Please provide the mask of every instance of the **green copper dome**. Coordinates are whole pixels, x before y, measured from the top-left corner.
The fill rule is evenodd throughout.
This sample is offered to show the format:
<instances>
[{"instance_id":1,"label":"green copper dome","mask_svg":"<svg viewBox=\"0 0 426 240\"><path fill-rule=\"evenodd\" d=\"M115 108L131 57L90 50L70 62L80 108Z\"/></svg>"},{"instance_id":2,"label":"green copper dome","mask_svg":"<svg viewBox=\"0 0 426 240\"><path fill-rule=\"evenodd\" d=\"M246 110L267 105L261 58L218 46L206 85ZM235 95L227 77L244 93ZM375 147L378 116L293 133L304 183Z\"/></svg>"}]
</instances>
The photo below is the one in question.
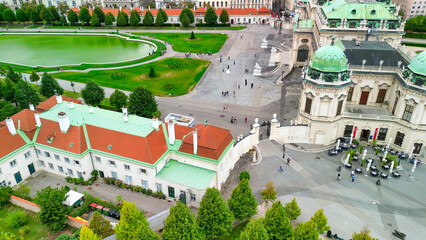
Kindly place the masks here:
<instances>
[{"instance_id":1,"label":"green copper dome","mask_svg":"<svg viewBox=\"0 0 426 240\"><path fill-rule=\"evenodd\" d=\"M341 48L340 48L334 44L334 38L333 42L329 45L324 46L318 49L315 53L310 62L311 68L318 70L322 72L340 72L348 70L348 61L344 53Z\"/></svg>"},{"instance_id":2,"label":"green copper dome","mask_svg":"<svg viewBox=\"0 0 426 240\"><path fill-rule=\"evenodd\" d=\"M414 57L408 66L409 69L416 74L426 76L426 51L424 51Z\"/></svg>"}]
</instances>

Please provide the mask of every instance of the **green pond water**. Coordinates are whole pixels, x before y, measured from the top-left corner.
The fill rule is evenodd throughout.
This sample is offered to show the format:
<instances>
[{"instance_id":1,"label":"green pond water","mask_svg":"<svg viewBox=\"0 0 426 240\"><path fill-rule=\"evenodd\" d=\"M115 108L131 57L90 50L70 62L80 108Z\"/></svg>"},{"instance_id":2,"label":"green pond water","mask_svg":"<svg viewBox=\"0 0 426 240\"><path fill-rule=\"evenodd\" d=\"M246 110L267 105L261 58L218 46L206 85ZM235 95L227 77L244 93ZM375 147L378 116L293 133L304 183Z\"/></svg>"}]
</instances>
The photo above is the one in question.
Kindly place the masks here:
<instances>
[{"instance_id":1,"label":"green pond water","mask_svg":"<svg viewBox=\"0 0 426 240\"><path fill-rule=\"evenodd\" d=\"M0 62L4 62L22 65L35 66L53 66L76 65L83 63L114 63L141 58L149 55L156 47L149 44L134 41L130 41L116 37L100 36L77 36L55 35L0 35Z\"/></svg>"}]
</instances>

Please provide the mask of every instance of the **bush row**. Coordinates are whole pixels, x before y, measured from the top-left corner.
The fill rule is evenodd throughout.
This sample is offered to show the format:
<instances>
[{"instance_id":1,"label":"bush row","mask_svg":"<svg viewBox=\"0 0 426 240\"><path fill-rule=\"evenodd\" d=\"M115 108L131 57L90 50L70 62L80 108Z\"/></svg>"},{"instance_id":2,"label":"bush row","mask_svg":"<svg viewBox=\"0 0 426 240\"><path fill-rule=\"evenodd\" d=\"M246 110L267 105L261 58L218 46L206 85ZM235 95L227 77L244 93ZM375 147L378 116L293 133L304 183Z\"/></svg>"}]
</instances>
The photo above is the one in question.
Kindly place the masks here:
<instances>
[{"instance_id":1,"label":"bush row","mask_svg":"<svg viewBox=\"0 0 426 240\"><path fill-rule=\"evenodd\" d=\"M118 179L112 178L106 177L108 178L104 178L104 182L109 185L114 185L118 187L130 190L134 192L140 192L143 194L150 196L155 197L159 199L165 199L166 197L167 196L160 191L154 192L150 189L146 189L141 187L142 186L127 184Z\"/></svg>"},{"instance_id":2,"label":"bush row","mask_svg":"<svg viewBox=\"0 0 426 240\"><path fill-rule=\"evenodd\" d=\"M222 24L216 23L218 24L208 24L202 23L198 23L197 22L196 27L231 27L231 24L230 23Z\"/></svg>"},{"instance_id":3,"label":"bush row","mask_svg":"<svg viewBox=\"0 0 426 240\"><path fill-rule=\"evenodd\" d=\"M95 203L111 209L114 210L119 211L121 210L121 206L119 206L110 201L108 202L102 200L98 197L96 197L96 198L89 194L87 194L84 196L84 200L82 205L76 208L72 209L70 209L69 214L70 216L75 217L80 216L85 213L89 212L90 208L89 207L90 204L94 202Z\"/></svg>"}]
</instances>

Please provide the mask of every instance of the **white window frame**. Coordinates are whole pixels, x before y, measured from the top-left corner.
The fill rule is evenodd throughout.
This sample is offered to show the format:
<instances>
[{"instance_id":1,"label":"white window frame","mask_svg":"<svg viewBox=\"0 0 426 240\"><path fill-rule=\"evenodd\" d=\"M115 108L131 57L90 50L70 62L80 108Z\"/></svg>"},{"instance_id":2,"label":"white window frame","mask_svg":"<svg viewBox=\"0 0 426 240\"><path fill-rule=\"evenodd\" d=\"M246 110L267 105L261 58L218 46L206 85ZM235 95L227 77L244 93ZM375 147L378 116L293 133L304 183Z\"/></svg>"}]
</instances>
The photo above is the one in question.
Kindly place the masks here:
<instances>
[{"instance_id":1,"label":"white window frame","mask_svg":"<svg viewBox=\"0 0 426 240\"><path fill-rule=\"evenodd\" d=\"M157 192L161 191L162 193L162 184L160 183L156 183Z\"/></svg>"},{"instance_id":2,"label":"white window frame","mask_svg":"<svg viewBox=\"0 0 426 240\"><path fill-rule=\"evenodd\" d=\"M125 178L126 184L133 185L133 180L132 176L129 175L125 175Z\"/></svg>"},{"instance_id":3,"label":"white window frame","mask_svg":"<svg viewBox=\"0 0 426 240\"><path fill-rule=\"evenodd\" d=\"M54 169L54 165L52 163L48 163L49 169L55 170Z\"/></svg>"},{"instance_id":4,"label":"white window frame","mask_svg":"<svg viewBox=\"0 0 426 240\"><path fill-rule=\"evenodd\" d=\"M60 161L60 156L58 154L54 154L55 160Z\"/></svg>"},{"instance_id":5,"label":"white window frame","mask_svg":"<svg viewBox=\"0 0 426 240\"><path fill-rule=\"evenodd\" d=\"M24 155L25 159L27 159L31 157L31 155L30 151L27 151Z\"/></svg>"},{"instance_id":6,"label":"white window frame","mask_svg":"<svg viewBox=\"0 0 426 240\"><path fill-rule=\"evenodd\" d=\"M141 183L142 188L146 189L147 191L148 189L148 181L147 180L143 180L142 178Z\"/></svg>"},{"instance_id":7,"label":"white window frame","mask_svg":"<svg viewBox=\"0 0 426 240\"><path fill-rule=\"evenodd\" d=\"M116 167L115 161L109 160L109 163L108 161L109 166Z\"/></svg>"},{"instance_id":8,"label":"white window frame","mask_svg":"<svg viewBox=\"0 0 426 240\"><path fill-rule=\"evenodd\" d=\"M100 157L96 156L95 157L96 162L102 163L100 162L102 162Z\"/></svg>"},{"instance_id":9,"label":"white window frame","mask_svg":"<svg viewBox=\"0 0 426 240\"><path fill-rule=\"evenodd\" d=\"M12 169L13 168L17 165L16 159L12 159L14 160L10 161L10 165Z\"/></svg>"},{"instance_id":10,"label":"white window frame","mask_svg":"<svg viewBox=\"0 0 426 240\"><path fill-rule=\"evenodd\" d=\"M64 157L64 161L67 163L70 163L70 159L68 157Z\"/></svg>"},{"instance_id":11,"label":"white window frame","mask_svg":"<svg viewBox=\"0 0 426 240\"><path fill-rule=\"evenodd\" d=\"M130 171L130 165L126 164L124 164L124 170L129 171Z\"/></svg>"},{"instance_id":12,"label":"white window frame","mask_svg":"<svg viewBox=\"0 0 426 240\"><path fill-rule=\"evenodd\" d=\"M117 179L118 179L118 175L117 172L113 171L111 171L111 177Z\"/></svg>"},{"instance_id":13,"label":"white window frame","mask_svg":"<svg viewBox=\"0 0 426 240\"><path fill-rule=\"evenodd\" d=\"M63 167L59 165L57 165L58 171L62 173L64 173Z\"/></svg>"},{"instance_id":14,"label":"white window frame","mask_svg":"<svg viewBox=\"0 0 426 240\"><path fill-rule=\"evenodd\" d=\"M51 158L51 156L49 152L45 151L44 150L45 157L50 158Z\"/></svg>"},{"instance_id":15,"label":"white window frame","mask_svg":"<svg viewBox=\"0 0 426 240\"><path fill-rule=\"evenodd\" d=\"M79 166L81 166L80 161L74 159L73 161L74 165Z\"/></svg>"},{"instance_id":16,"label":"white window frame","mask_svg":"<svg viewBox=\"0 0 426 240\"><path fill-rule=\"evenodd\" d=\"M73 170L68 168L67 171L69 176L74 177L74 175Z\"/></svg>"},{"instance_id":17,"label":"white window frame","mask_svg":"<svg viewBox=\"0 0 426 240\"><path fill-rule=\"evenodd\" d=\"M139 171L142 175L148 175L147 172L147 170L143 168L140 168Z\"/></svg>"}]
</instances>

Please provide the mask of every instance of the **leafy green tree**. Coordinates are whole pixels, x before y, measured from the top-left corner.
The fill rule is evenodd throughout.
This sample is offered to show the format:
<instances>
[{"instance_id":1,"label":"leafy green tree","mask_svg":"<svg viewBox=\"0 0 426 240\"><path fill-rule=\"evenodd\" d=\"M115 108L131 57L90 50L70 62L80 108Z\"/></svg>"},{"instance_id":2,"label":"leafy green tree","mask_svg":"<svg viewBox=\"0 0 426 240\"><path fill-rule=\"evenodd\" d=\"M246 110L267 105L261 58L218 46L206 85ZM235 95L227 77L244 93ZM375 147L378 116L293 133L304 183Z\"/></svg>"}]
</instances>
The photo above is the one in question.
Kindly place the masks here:
<instances>
[{"instance_id":1,"label":"leafy green tree","mask_svg":"<svg viewBox=\"0 0 426 240\"><path fill-rule=\"evenodd\" d=\"M130 19L130 25L133 26L138 26L140 21L140 19L138 17L139 15L136 10L135 10L131 12Z\"/></svg>"},{"instance_id":2,"label":"leafy green tree","mask_svg":"<svg viewBox=\"0 0 426 240\"><path fill-rule=\"evenodd\" d=\"M63 186L61 189L56 188L52 188L49 186L41 190L37 191L35 201L40 207L39 217L42 223L47 225L47 229L51 232L56 232L62 230L66 226L65 221L68 218L64 215L67 213L66 206L61 203L66 200L67 196L65 195L67 191Z\"/></svg>"},{"instance_id":3,"label":"leafy green tree","mask_svg":"<svg viewBox=\"0 0 426 240\"><path fill-rule=\"evenodd\" d=\"M119 12L117 16L117 26L123 26L127 25L126 19L125 18L121 12Z\"/></svg>"},{"instance_id":4,"label":"leafy green tree","mask_svg":"<svg viewBox=\"0 0 426 240\"><path fill-rule=\"evenodd\" d=\"M153 14L148 10L145 15L142 22L144 26L145 25L148 26L153 24L154 20Z\"/></svg>"},{"instance_id":5,"label":"leafy green tree","mask_svg":"<svg viewBox=\"0 0 426 240\"><path fill-rule=\"evenodd\" d=\"M116 89L113 94L112 93L109 99L110 103L110 105L114 107L115 110L120 111L120 110L123 106L127 106L127 104L128 96L124 93L123 92Z\"/></svg>"},{"instance_id":6,"label":"leafy green tree","mask_svg":"<svg viewBox=\"0 0 426 240\"><path fill-rule=\"evenodd\" d=\"M41 86L40 91L41 95L42 95L48 98L49 97L53 96L56 93L60 95L62 95L64 91L63 89L53 77L45 72L42 77L41 82Z\"/></svg>"},{"instance_id":7,"label":"leafy green tree","mask_svg":"<svg viewBox=\"0 0 426 240\"><path fill-rule=\"evenodd\" d=\"M80 236L79 240L101 240L104 239L98 236L100 235L95 234L90 228L83 225L81 229L79 234Z\"/></svg>"},{"instance_id":8,"label":"leafy green tree","mask_svg":"<svg viewBox=\"0 0 426 240\"><path fill-rule=\"evenodd\" d=\"M98 212L94 212L94 213L91 220L90 219L89 227L93 232L95 234L99 236L103 239L114 234L114 232L111 223L103 218L103 216Z\"/></svg>"},{"instance_id":9,"label":"leafy green tree","mask_svg":"<svg viewBox=\"0 0 426 240\"><path fill-rule=\"evenodd\" d=\"M1 93L2 91L2 96L4 100L12 102L15 101L15 87L13 83L10 79L6 78L5 82L2 86Z\"/></svg>"},{"instance_id":10,"label":"leafy green tree","mask_svg":"<svg viewBox=\"0 0 426 240\"><path fill-rule=\"evenodd\" d=\"M202 239L198 230L196 222L195 217L191 212L188 206L178 201L176 205L171 207L169 216L166 219L165 226L162 233L162 240L173 240L177 239L182 240L193 240Z\"/></svg>"},{"instance_id":11,"label":"leafy green tree","mask_svg":"<svg viewBox=\"0 0 426 240\"><path fill-rule=\"evenodd\" d=\"M53 20L56 21L60 21L60 17L58 12L55 6L52 5L48 7L48 10L52 13L53 17Z\"/></svg>"},{"instance_id":12,"label":"leafy green tree","mask_svg":"<svg viewBox=\"0 0 426 240\"><path fill-rule=\"evenodd\" d=\"M2 121L6 119L8 117L12 116L20 111L20 109L12 105L10 102L6 101L0 100L0 121ZM0 204L1 206L1 202Z\"/></svg>"},{"instance_id":13,"label":"leafy green tree","mask_svg":"<svg viewBox=\"0 0 426 240\"><path fill-rule=\"evenodd\" d=\"M53 21L54 21L54 17L52 13L49 9L45 8L43 8L40 13L40 17L44 22L49 23Z\"/></svg>"},{"instance_id":14,"label":"leafy green tree","mask_svg":"<svg viewBox=\"0 0 426 240\"><path fill-rule=\"evenodd\" d=\"M22 75L21 74L14 71L12 67L8 65L8 71L6 77L6 78L11 80L13 83L17 83L18 81L22 79Z\"/></svg>"},{"instance_id":15,"label":"leafy green tree","mask_svg":"<svg viewBox=\"0 0 426 240\"><path fill-rule=\"evenodd\" d=\"M181 23L184 28L186 28L190 26L190 22L189 17L185 14L183 14L183 17L181 19Z\"/></svg>"},{"instance_id":16,"label":"leafy green tree","mask_svg":"<svg viewBox=\"0 0 426 240\"><path fill-rule=\"evenodd\" d=\"M157 104L153 95L151 92L142 86L140 86L135 88L129 97L129 105L128 109L130 114L135 114L139 116L147 118L151 118L153 115L157 110Z\"/></svg>"},{"instance_id":17,"label":"leafy green tree","mask_svg":"<svg viewBox=\"0 0 426 240\"><path fill-rule=\"evenodd\" d=\"M193 31L191 31L191 34L190 39L196 39L195 35Z\"/></svg>"},{"instance_id":18,"label":"leafy green tree","mask_svg":"<svg viewBox=\"0 0 426 240\"><path fill-rule=\"evenodd\" d=\"M25 225L28 221L29 219L26 213L22 210L16 210L10 213L11 212L9 212L5 220L5 222L8 227L17 229L18 228Z\"/></svg>"},{"instance_id":19,"label":"leafy green tree","mask_svg":"<svg viewBox=\"0 0 426 240\"><path fill-rule=\"evenodd\" d=\"M4 20L10 23L12 23L15 19L15 15L13 11L9 8L5 10L4 10L2 14Z\"/></svg>"},{"instance_id":20,"label":"leafy green tree","mask_svg":"<svg viewBox=\"0 0 426 240\"><path fill-rule=\"evenodd\" d=\"M31 75L30 76L30 81L32 82L36 82L37 83L40 78L38 74L37 75L35 71L32 71Z\"/></svg>"},{"instance_id":21,"label":"leafy green tree","mask_svg":"<svg viewBox=\"0 0 426 240\"><path fill-rule=\"evenodd\" d=\"M418 15L418 16L410 18L406 23L404 30L406 30L418 32L426 32L426 17L422 15Z\"/></svg>"},{"instance_id":22,"label":"leafy green tree","mask_svg":"<svg viewBox=\"0 0 426 240\"><path fill-rule=\"evenodd\" d=\"M108 26L112 26L115 19L113 15L111 15L113 14L109 12L109 14L108 12L105 18L105 25Z\"/></svg>"},{"instance_id":23,"label":"leafy green tree","mask_svg":"<svg viewBox=\"0 0 426 240\"><path fill-rule=\"evenodd\" d=\"M3 11L7 9L8 7L3 3L1 3L0 6L0 21L3 21L4 20L2 16Z\"/></svg>"},{"instance_id":24,"label":"leafy green tree","mask_svg":"<svg viewBox=\"0 0 426 240\"><path fill-rule=\"evenodd\" d=\"M89 105L96 106L98 106L101 102L104 99L105 95L104 89L99 86L95 83L93 81L89 80L86 85L84 89L81 92L82 97L85 103Z\"/></svg>"},{"instance_id":25,"label":"leafy green tree","mask_svg":"<svg viewBox=\"0 0 426 240\"><path fill-rule=\"evenodd\" d=\"M72 9L70 10L69 11L67 17L69 22L73 24L77 22L79 21L77 20L79 20L77 15Z\"/></svg>"},{"instance_id":26,"label":"leafy green tree","mask_svg":"<svg viewBox=\"0 0 426 240\"><path fill-rule=\"evenodd\" d=\"M274 183L271 181L269 181L266 185L264 190L261 193L262 198L267 201L271 200L275 200L277 198L276 193L277 195L277 191L275 190Z\"/></svg>"},{"instance_id":27,"label":"leafy green tree","mask_svg":"<svg viewBox=\"0 0 426 240\"><path fill-rule=\"evenodd\" d=\"M314 215L315 216L312 216L310 220L316 224L319 234L324 234L324 232L329 230L330 228L330 226L327 226L327 219L323 211L324 211L323 209L319 209Z\"/></svg>"},{"instance_id":28,"label":"leafy green tree","mask_svg":"<svg viewBox=\"0 0 426 240\"><path fill-rule=\"evenodd\" d=\"M291 202L285 204L285 209L287 217L291 220L295 220L299 215L300 217L301 211L297 204L295 197L294 197Z\"/></svg>"},{"instance_id":29,"label":"leafy green tree","mask_svg":"<svg viewBox=\"0 0 426 240\"><path fill-rule=\"evenodd\" d=\"M68 10L69 10L69 6L64 2L60 2L57 4L57 8L61 15L61 16L65 16Z\"/></svg>"},{"instance_id":30,"label":"leafy green tree","mask_svg":"<svg viewBox=\"0 0 426 240\"><path fill-rule=\"evenodd\" d=\"M28 16L30 21L34 24L38 22L39 21L39 17L34 7L29 6L29 7L26 8L27 17Z\"/></svg>"},{"instance_id":31,"label":"leafy green tree","mask_svg":"<svg viewBox=\"0 0 426 240\"><path fill-rule=\"evenodd\" d=\"M95 7L95 10L94 8L93 13L97 13L96 14L99 19L100 23L104 23L105 22L105 18L106 18L105 14L101 8L97 7Z\"/></svg>"},{"instance_id":32,"label":"leafy green tree","mask_svg":"<svg viewBox=\"0 0 426 240\"><path fill-rule=\"evenodd\" d=\"M168 20L168 16L166 12L161 8L158 10L157 16L160 15L161 15L164 22L167 22Z\"/></svg>"},{"instance_id":33,"label":"leafy green tree","mask_svg":"<svg viewBox=\"0 0 426 240\"><path fill-rule=\"evenodd\" d=\"M155 25L160 26L164 24L164 21L161 14L157 14L156 20L155 21Z\"/></svg>"},{"instance_id":34,"label":"leafy green tree","mask_svg":"<svg viewBox=\"0 0 426 240\"><path fill-rule=\"evenodd\" d=\"M378 239L371 237L370 233L370 229L369 231L368 227L364 226L362 230L358 233L354 232L352 235L352 240L378 240Z\"/></svg>"},{"instance_id":35,"label":"leafy green tree","mask_svg":"<svg viewBox=\"0 0 426 240\"><path fill-rule=\"evenodd\" d=\"M242 231L239 239L242 240L264 240L269 239L269 237L267 232L264 226L264 221L261 217L260 219L251 220L247 225L243 232Z\"/></svg>"},{"instance_id":36,"label":"leafy green tree","mask_svg":"<svg viewBox=\"0 0 426 240\"><path fill-rule=\"evenodd\" d=\"M257 211L257 203L255 198L249 185L249 179L242 179L237 187L233 190L230 198L228 201L228 205L233 214L235 218L240 221L244 219L248 219L255 215Z\"/></svg>"},{"instance_id":37,"label":"leafy green tree","mask_svg":"<svg viewBox=\"0 0 426 240\"><path fill-rule=\"evenodd\" d=\"M0 232L0 239L3 240L23 240L24 238L20 236L18 236L12 233L8 232L2 232L4 231Z\"/></svg>"},{"instance_id":38,"label":"leafy green tree","mask_svg":"<svg viewBox=\"0 0 426 240\"><path fill-rule=\"evenodd\" d=\"M40 99L35 90L28 82L21 80L16 84L16 86L15 99L21 109L27 108L29 107L29 103L34 103L32 104L37 105L40 103Z\"/></svg>"},{"instance_id":39,"label":"leafy green tree","mask_svg":"<svg viewBox=\"0 0 426 240\"><path fill-rule=\"evenodd\" d=\"M208 239L220 239L229 234L232 226L233 221L233 217L232 213L227 206L221 195L219 190L215 188L208 188L200 203L198 211L197 223L200 229L200 232Z\"/></svg>"},{"instance_id":40,"label":"leafy green tree","mask_svg":"<svg viewBox=\"0 0 426 240\"><path fill-rule=\"evenodd\" d=\"M218 18L217 14L216 14L214 9L211 7L209 7L206 12L204 19L205 22L210 25L213 25L217 23L217 18Z\"/></svg>"},{"instance_id":41,"label":"leafy green tree","mask_svg":"<svg viewBox=\"0 0 426 240\"><path fill-rule=\"evenodd\" d=\"M181 19L181 24L183 19L184 14L186 14L189 19L190 24L194 23L195 19L194 15L191 9L189 8L184 8L181 12L179 16L180 21Z\"/></svg>"},{"instance_id":42,"label":"leafy green tree","mask_svg":"<svg viewBox=\"0 0 426 240\"><path fill-rule=\"evenodd\" d=\"M85 23L89 23L91 19L91 16L88 9L86 7L82 7L79 13L79 19L80 21Z\"/></svg>"},{"instance_id":43,"label":"leafy green tree","mask_svg":"<svg viewBox=\"0 0 426 240\"><path fill-rule=\"evenodd\" d=\"M41 20L41 15L40 15L42 11L42 10L46 8L44 4L39 4L35 7L35 11L37 15L37 21L41 21L42 19Z\"/></svg>"},{"instance_id":44,"label":"leafy green tree","mask_svg":"<svg viewBox=\"0 0 426 240\"><path fill-rule=\"evenodd\" d=\"M16 19L20 22L27 22L29 19L26 13L23 9L19 8L21 9L16 10Z\"/></svg>"},{"instance_id":45,"label":"leafy green tree","mask_svg":"<svg viewBox=\"0 0 426 240\"><path fill-rule=\"evenodd\" d=\"M219 20L222 24L226 24L225 23L229 22L229 17L228 12L224 9L223 9L220 15Z\"/></svg>"},{"instance_id":46,"label":"leafy green tree","mask_svg":"<svg viewBox=\"0 0 426 240\"><path fill-rule=\"evenodd\" d=\"M265 228L266 229L271 240L280 240L291 239L292 235L292 227L290 224L289 220L286 215L284 208L279 200L273 203L272 207L267 210L265 214L265 218L263 223Z\"/></svg>"},{"instance_id":47,"label":"leafy green tree","mask_svg":"<svg viewBox=\"0 0 426 240\"><path fill-rule=\"evenodd\" d=\"M7 72L7 71L4 67L0 66L0 76L6 76Z\"/></svg>"},{"instance_id":48,"label":"leafy green tree","mask_svg":"<svg viewBox=\"0 0 426 240\"><path fill-rule=\"evenodd\" d=\"M134 203L130 203L126 201L123 201L123 206L120 212L121 216L119 223L116 226L114 230L117 235L117 239L120 240L136 239L141 240L160 240L160 238L149 226L149 224L144 216L143 212L138 210L135 206Z\"/></svg>"},{"instance_id":49,"label":"leafy green tree","mask_svg":"<svg viewBox=\"0 0 426 240\"><path fill-rule=\"evenodd\" d=\"M148 75L148 76L152 78L152 77L156 77L157 75L157 73L156 73L154 68L151 66L150 71Z\"/></svg>"},{"instance_id":50,"label":"leafy green tree","mask_svg":"<svg viewBox=\"0 0 426 240\"><path fill-rule=\"evenodd\" d=\"M292 239L295 240L318 240L320 239L319 236L317 229L317 227L315 223L311 221L308 221L304 223L302 222L295 228L294 228L292 233L293 237Z\"/></svg>"},{"instance_id":51,"label":"leafy green tree","mask_svg":"<svg viewBox=\"0 0 426 240\"><path fill-rule=\"evenodd\" d=\"M100 21L96 13L92 13L91 20L91 25L94 26L100 26Z\"/></svg>"},{"instance_id":52,"label":"leafy green tree","mask_svg":"<svg viewBox=\"0 0 426 240\"><path fill-rule=\"evenodd\" d=\"M13 192L12 188L8 186L5 186L0 188L0 208L2 208L10 201L10 197L13 193Z\"/></svg>"},{"instance_id":53,"label":"leafy green tree","mask_svg":"<svg viewBox=\"0 0 426 240\"><path fill-rule=\"evenodd\" d=\"M249 172L245 171L244 171L240 173L239 178L240 182L242 179L246 179L250 180L250 176Z\"/></svg>"},{"instance_id":54,"label":"leafy green tree","mask_svg":"<svg viewBox=\"0 0 426 240\"><path fill-rule=\"evenodd\" d=\"M129 17L127 13L123 11L121 11L122 14L126 21L126 26L129 22Z\"/></svg>"}]
</instances>

